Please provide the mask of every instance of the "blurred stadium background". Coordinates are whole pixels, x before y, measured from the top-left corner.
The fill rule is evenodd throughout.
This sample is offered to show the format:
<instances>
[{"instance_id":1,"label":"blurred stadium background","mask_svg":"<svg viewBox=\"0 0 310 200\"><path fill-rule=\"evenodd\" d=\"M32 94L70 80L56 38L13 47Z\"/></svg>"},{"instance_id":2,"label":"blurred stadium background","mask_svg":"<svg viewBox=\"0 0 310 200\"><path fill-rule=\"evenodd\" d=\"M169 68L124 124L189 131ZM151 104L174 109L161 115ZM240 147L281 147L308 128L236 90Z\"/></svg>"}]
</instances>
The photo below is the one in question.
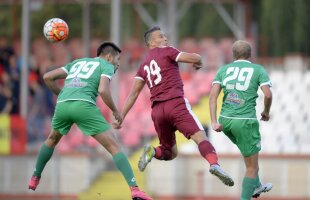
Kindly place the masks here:
<instances>
[{"instance_id":1,"label":"blurred stadium background","mask_svg":"<svg viewBox=\"0 0 310 200\"><path fill-rule=\"evenodd\" d=\"M50 122L56 99L42 82L42 74L51 69L62 66L73 59L85 56L95 56L96 46L105 40L110 40L120 45L123 50L120 70L112 82L113 94L121 109L132 83L135 72L146 50L143 43L143 34L146 29L154 25L160 25L167 34L171 44L183 51L201 53L207 68L195 72L185 65L181 66L181 72L184 83L185 93L219 153L222 166L234 177L236 184L231 188L226 187L208 173L208 163L201 159L195 145L177 134L180 154L174 161L166 162L153 161L144 173L137 171L137 162L143 144L150 143L157 144L156 135L150 116L149 92L145 89L125 121L122 129L115 134L129 158L142 189L149 193L157 200L188 200L192 199L227 200L238 199L244 170L243 160L238 151L223 135L210 131L209 126L208 94L210 90L212 80L219 66L232 61L231 46L236 39L246 39L251 43L254 51L253 61L264 65L269 73L273 84L274 99L270 122L261 122L262 146L260 166L261 181L274 183L274 189L261 197L262 200L303 200L310 199L310 65L310 0L145 0L0 0L0 198L6 200L60 199L85 200L120 200L129 199L129 190L119 173L115 169L108 154L90 138L85 138L76 127L72 128L70 134L61 141L54 156L47 166L43 174L41 183L35 192L27 190L28 180L32 173L37 152L50 129ZM44 22L53 17L63 18L68 24L70 29L69 38L63 42L55 44L47 42L42 33ZM107 119L111 121L111 114L99 99L98 104ZM262 108L262 99L260 91L257 109L258 116Z\"/></svg>"}]
</instances>

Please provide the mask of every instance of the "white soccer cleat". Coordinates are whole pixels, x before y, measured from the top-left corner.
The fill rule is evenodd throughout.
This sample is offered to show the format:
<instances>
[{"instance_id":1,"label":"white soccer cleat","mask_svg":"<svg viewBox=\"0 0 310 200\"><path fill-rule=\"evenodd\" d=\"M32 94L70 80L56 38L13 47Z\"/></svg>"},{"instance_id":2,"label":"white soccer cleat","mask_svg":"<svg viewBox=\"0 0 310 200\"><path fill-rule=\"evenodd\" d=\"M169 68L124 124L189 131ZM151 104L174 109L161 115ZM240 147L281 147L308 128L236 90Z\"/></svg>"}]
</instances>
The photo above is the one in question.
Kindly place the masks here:
<instances>
[{"instance_id":1,"label":"white soccer cleat","mask_svg":"<svg viewBox=\"0 0 310 200\"><path fill-rule=\"evenodd\" d=\"M273 185L272 183L264 183L266 184L261 184L259 187L255 188L255 189L252 196L253 198L257 198L261 195L260 194L270 191L272 189Z\"/></svg>"},{"instance_id":2,"label":"white soccer cleat","mask_svg":"<svg viewBox=\"0 0 310 200\"><path fill-rule=\"evenodd\" d=\"M141 155L138 165L139 170L142 172L143 172L148 164L149 163L150 163L152 159L155 155L155 151L153 147L149 144L148 144L144 146L143 154Z\"/></svg>"},{"instance_id":3,"label":"white soccer cleat","mask_svg":"<svg viewBox=\"0 0 310 200\"><path fill-rule=\"evenodd\" d=\"M219 165L211 165L209 172L214 175L218 177L225 185L232 186L234 185L234 182L232 178L225 172L223 170Z\"/></svg>"}]
</instances>

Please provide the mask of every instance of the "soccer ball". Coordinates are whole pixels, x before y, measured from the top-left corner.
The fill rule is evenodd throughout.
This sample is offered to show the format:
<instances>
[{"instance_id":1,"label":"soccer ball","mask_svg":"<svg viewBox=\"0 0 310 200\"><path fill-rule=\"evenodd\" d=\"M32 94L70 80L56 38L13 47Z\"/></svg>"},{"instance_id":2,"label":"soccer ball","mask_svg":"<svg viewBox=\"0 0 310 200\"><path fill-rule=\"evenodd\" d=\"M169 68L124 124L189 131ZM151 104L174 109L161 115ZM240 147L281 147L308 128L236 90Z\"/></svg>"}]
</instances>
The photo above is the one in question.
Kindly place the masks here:
<instances>
[{"instance_id":1,"label":"soccer ball","mask_svg":"<svg viewBox=\"0 0 310 200\"><path fill-rule=\"evenodd\" d=\"M43 30L44 35L48 41L55 43L55 42L59 42L64 40L68 37L69 33L69 29L67 24L64 20L57 18L52 18L45 23Z\"/></svg>"}]
</instances>

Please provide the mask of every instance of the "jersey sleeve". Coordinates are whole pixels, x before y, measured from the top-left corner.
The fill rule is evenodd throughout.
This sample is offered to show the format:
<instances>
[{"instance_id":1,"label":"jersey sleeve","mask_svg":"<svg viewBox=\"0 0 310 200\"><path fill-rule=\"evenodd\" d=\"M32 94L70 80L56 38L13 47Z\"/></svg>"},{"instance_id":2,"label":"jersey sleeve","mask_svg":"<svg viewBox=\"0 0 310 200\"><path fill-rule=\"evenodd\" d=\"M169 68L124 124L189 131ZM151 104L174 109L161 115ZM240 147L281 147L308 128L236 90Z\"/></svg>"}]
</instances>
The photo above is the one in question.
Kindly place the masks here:
<instances>
[{"instance_id":1,"label":"jersey sleeve","mask_svg":"<svg viewBox=\"0 0 310 200\"><path fill-rule=\"evenodd\" d=\"M261 72L259 78L259 83L260 87L265 85L269 85L269 87L272 87L272 84L269 77L267 72L266 71L262 66L261 68Z\"/></svg>"},{"instance_id":2,"label":"jersey sleeve","mask_svg":"<svg viewBox=\"0 0 310 200\"><path fill-rule=\"evenodd\" d=\"M222 75L221 77L222 73L222 68L220 68L217 72L213 80L212 85L214 84L218 84L222 85Z\"/></svg>"},{"instance_id":3,"label":"jersey sleeve","mask_svg":"<svg viewBox=\"0 0 310 200\"><path fill-rule=\"evenodd\" d=\"M68 74L69 74L72 64L72 62L71 62L66 65L60 68L62 69Z\"/></svg>"},{"instance_id":4,"label":"jersey sleeve","mask_svg":"<svg viewBox=\"0 0 310 200\"><path fill-rule=\"evenodd\" d=\"M165 47L166 55L172 60L176 62L178 62L178 59L180 55L182 52L181 52L177 49L173 47L169 46L167 47Z\"/></svg>"},{"instance_id":5,"label":"jersey sleeve","mask_svg":"<svg viewBox=\"0 0 310 200\"><path fill-rule=\"evenodd\" d=\"M104 76L110 79L111 81L113 74L114 76L114 66L112 64L108 63L106 64L104 64L102 68L101 76Z\"/></svg>"}]
</instances>

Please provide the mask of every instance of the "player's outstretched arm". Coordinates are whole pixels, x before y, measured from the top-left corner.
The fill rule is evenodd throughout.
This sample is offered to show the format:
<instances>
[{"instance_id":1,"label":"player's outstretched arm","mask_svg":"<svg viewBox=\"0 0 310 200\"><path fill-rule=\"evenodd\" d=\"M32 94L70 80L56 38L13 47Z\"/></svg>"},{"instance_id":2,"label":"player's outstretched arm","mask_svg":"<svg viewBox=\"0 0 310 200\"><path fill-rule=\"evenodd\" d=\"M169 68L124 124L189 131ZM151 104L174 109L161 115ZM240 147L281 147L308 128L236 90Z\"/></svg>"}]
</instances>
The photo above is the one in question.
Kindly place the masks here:
<instances>
[{"instance_id":1,"label":"player's outstretched arm","mask_svg":"<svg viewBox=\"0 0 310 200\"><path fill-rule=\"evenodd\" d=\"M124 105L123 111L121 115L123 121L125 118L125 117L132 107L136 101L141 91L145 84L145 83L143 80L139 79L135 79L135 81L133 87L130 92L129 96L128 96ZM116 121L112 123L113 128L116 129L120 129L122 124L122 122L118 122Z\"/></svg>"},{"instance_id":2,"label":"player's outstretched arm","mask_svg":"<svg viewBox=\"0 0 310 200\"><path fill-rule=\"evenodd\" d=\"M118 110L115 105L114 100L113 102L112 96L110 90L110 79L104 76L102 76L100 80L100 83L98 88L98 92L100 96L104 102L109 108L113 113L114 116L116 120L120 123L122 122L122 118Z\"/></svg>"},{"instance_id":3,"label":"player's outstretched arm","mask_svg":"<svg viewBox=\"0 0 310 200\"><path fill-rule=\"evenodd\" d=\"M143 80L136 78L135 79L134 84L132 88L128 97L127 98L123 108L122 115L124 119L125 117L135 103L145 84L144 80Z\"/></svg>"},{"instance_id":4,"label":"player's outstretched arm","mask_svg":"<svg viewBox=\"0 0 310 200\"><path fill-rule=\"evenodd\" d=\"M261 120L266 121L268 121L270 117L269 115L272 102L272 93L269 85L263 85L265 86L261 86L262 91L264 95L264 109L262 113L261 114Z\"/></svg>"},{"instance_id":5,"label":"player's outstretched arm","mask_svg":"<svg viewBox=\"0 0 310 200\"><path fill-rule=\"evenodd\" d=\"M221 90L221 86L219 84L215 83L216 84L213 84L210 92L209 101L210 112L211 122L212 129L218 132L222 131L222 125L217 122L217 100Z\"/></svg>"},{"instance_id":6,"label":"player's outstretched arm","mask_svg":"<svg viewBox=\"0 0 310 200\"><path fill-rule=\"evenodd\" d=\"M201 68L202 66L202 60L200 55L195 53L192 53L182 52L178 58L177 62L192 63L194 68L197 70Z\"/></svg>"},{"instance_id":7,"label":"player's outstretched arm","mask_svg":"<svg viewBox=\"0 0 310 200\"><path fill-rule=\"evenodd\" d=\"M59 79L63 79L67 77L67 74L63 69L59 68L48 72L44 74L43 78L45 83L50 90L56 95L57 95L57 97L61 90L57 85L55 82L55 80Z\"/></svg>"}]
</instances>

